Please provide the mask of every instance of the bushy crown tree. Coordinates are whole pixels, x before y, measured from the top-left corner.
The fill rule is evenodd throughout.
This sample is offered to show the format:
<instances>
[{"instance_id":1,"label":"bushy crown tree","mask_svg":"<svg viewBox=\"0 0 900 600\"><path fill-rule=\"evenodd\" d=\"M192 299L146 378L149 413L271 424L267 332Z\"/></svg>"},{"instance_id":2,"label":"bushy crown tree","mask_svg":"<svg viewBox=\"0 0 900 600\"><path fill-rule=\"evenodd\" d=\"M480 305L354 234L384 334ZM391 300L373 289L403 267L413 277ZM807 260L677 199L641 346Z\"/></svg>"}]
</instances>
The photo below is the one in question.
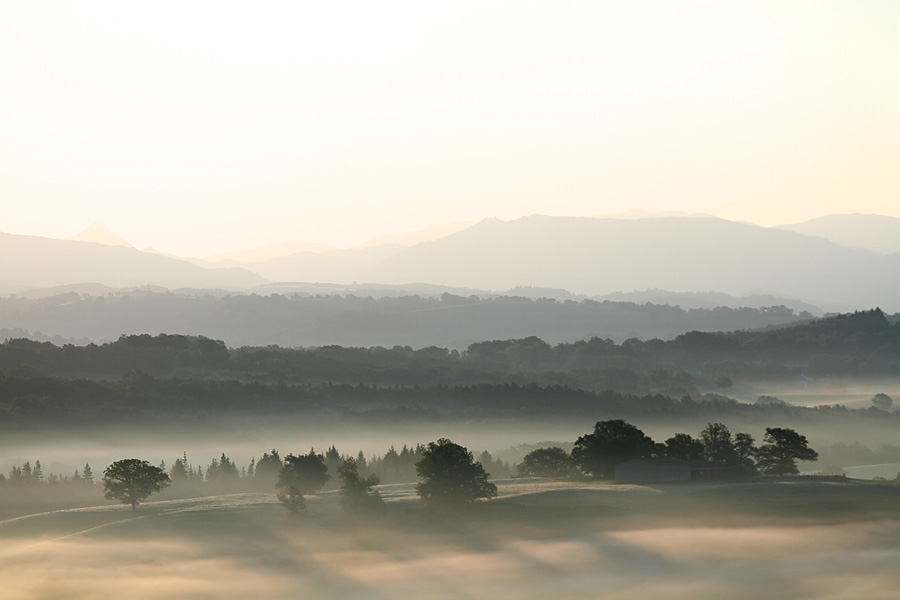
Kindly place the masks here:
<instances>
[{"instance_id":1,"label":"bushy crown tree","mask_svg":"<svg viewBox=\"0 0 900 600\"><path fill-rule=\"evenodd\" d=\"M572 474L571 456L564 449L557 447L543 448L534 450L525 455L522 462L517 467L519 474L525 476L557 478L566 477Z\"/></svg>"},{"instance_id":2,"label":"bushy crown tree","mask_svg":"<svg viewBox=\"0 0 900 600\"><path fill-rule=\"evenodd\" d=\"M766 433L764 437L764 444L758 451L758 467L763 473L773 475L798 474L796 460L814 461L818 459L818 453L809 447L806 437L789 428L766 428Z\"/></svg>"},{"instance_id":3,"label":"bushy crown tree","mask_svg":"<svg viewBox=\"0 0 900 600\"><path fill-rule=\"evenodd\" d=\"M732 433L727 426L721 423L710 423L700 432L700 440L703 446L703 458L710 461L723 464L732 467L736 475L754 475L758 474L757 468L754 462L757 452L754 439L750 434L739 432Z\"/></svg>"},{"instance_id":4,"label":"bushy crown tree","mask_svg":"<svg viewBox=\"0 0 900 600\"><path fill-rule=\"evenodd\" d=\"M371 489L380 482L378 476L373 474L368 477L362 477L359 473L357 459L347 457L337 469L337 474L341 482L337 495L338 502L342 510L346 512L370 512L383 508L383 501L379 493Z\"/></svg>"},{"instance_id":5,"label":"bushy crown tree","mask_svg":"<svg viewBox=\"0 0 900 600\"><path fill-rule=\"evenodd\" d=\"M699 440L695 439L690 435L686 433L677 433L665 441L665 454L670 457L683 460L697 459L702 458L704 451L704 444Z\"/></svg>"},{"instance_id":6,"label":"bushy crown tree","mask_svg":"<svg viewBox=\"0 0 900 600\"><path fill-rule=\"evenodd\" d=\"M616 464L632 459L650 457L657 451L656 444L637 427L621 419L596 422L593 433L579 437L576 441L572 453L572 459L581 471L597 478L611 478Z\"/></svg>"},{"instance_id":7,"label":"bushy crown tree","mask_svg":"<svg viewBox=\"0 0 900 600\"><path fill-rule=\"evenodd\" d=\"M275 485L277 489L282 490L294 487L302 494L313 494L320 490L330 478L323 456L312 451L306 455L296 456L289 454L283 459L283 466L278 474L278 480Z\"/></svg>"},{"instance_id":8,"label":"bushy crown tree","mask_svg":"<svg viewBox=\"0 0 900 600\"><path fill-rule=\"evenodd\" d=\"M475 461L472 453L465 448L445 438L441 438L435 442L430 442L425 449L420 460L415 464L417 474L422 481L417 484L417 491L425 506L453 506L471 502L480 498L489 498L497 495L497 487L488 480L488 474L480 463Z\"/></svg>"},{"instance_id":9,"label":"bushy crown tree","mask_svg":"<svg viewBox=\"0 0 900 600\"><path fill-rule=\"evenodd\" d=\"M107 499L115 499L124 504L130 504L133 510L136 509L137 505L153 493L161 490L170 484L170 479L164 470L143 460L133 458L120 460L113 463L105 469L102 481L104 488L104 494Z\"/></svg>"}]
</instances>

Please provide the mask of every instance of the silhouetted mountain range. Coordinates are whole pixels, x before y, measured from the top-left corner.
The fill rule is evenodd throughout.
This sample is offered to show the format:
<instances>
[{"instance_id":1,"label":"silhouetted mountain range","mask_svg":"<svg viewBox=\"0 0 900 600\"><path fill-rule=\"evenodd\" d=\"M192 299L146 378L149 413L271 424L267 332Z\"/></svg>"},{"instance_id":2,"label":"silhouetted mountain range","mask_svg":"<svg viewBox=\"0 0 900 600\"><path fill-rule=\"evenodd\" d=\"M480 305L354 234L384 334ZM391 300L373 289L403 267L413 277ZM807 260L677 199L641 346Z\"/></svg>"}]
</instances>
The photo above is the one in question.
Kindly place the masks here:
<instances>
[{"instance_id":1,"label":"silhouetted mountain range","mask_svg":"<svg viewBox=\"0 0 900 600\"><path fill-rule=\"evenodd\" d=\"M802 299L831 308L880 305L891 310L900 310L900 255L874 255L867 251L844 247L824 239L781 230L716 219L655 218L635 220L532 216L508 222L490 219L445 238L411 247L379 263L367 272L369 280L391 283L426 280L449 285L502 289L518 285L555 287L590 295L657 287L680 292L712 290L737 295L765 293Z\"/></svg>"},{"instance_id":2,"label":"silhouetted mountain range","mask_svg":"<svg viewBox=\"0 0 900 600\"><path fill-rule=\"evenodd\" d=\"M108 245L132 247L129 243L112 233L106 225L98 222L91 225L74 236L65 239L77 241L98 243Z\"/></svg>"},{"instance_id":3,"label":"silhouetted mountain range","mask_svg":"<svg viewBox=\"0 0 900 600\"><path fill-rule=\"evenodd\" d=\"M173 257L116 246L6 234L0 236L0 292L20 292L32 288L91 282L113 287L156 285L168 288L202 288L245 289L264 284L298 282L344 284L367 281L371 284L406 285L417 282L459 288L495 291L521 286L564 290L580 298L661 288L677 294L715 292L738 296L771 296L807 302L831 311L877 306L893 312L900 309L900 253L885 254L839 244L823 237L712 218L654 218L634 219L533 216L506 222L491 218L441 238L412 245L378 244L346 250L317 248L297 242L273 247L280 253L296 247L316 248L243 264L242 268L211 269ZM870 215L838 215L790 227L808 230L850 243L864 237L868 227L874 233L869 237L886 248L900 220ZM242 260L266 255L269 248L243 252Z\"/></svg>"},{"instance_id":4,"label":"silhouetted mountain range","mask_svg":"<svg viewBox=\"0 0 900 600\"><path fill-rule=\"evenodd\" d=\"M222 287L236 289L248 289L266 282L261 276L241 268L206 269L184 261L123 246L0 233L0 293L20 292L35 288L78 283L94 282L113 287L126 287L152 284L169 288L188 287Z\"/></svg>"},{"instance_id":5,"label":"silhouetted mountain range","mask_svg":"<svg viewBox=\"0 0 900 600\"><path fill-rule=\"evenodd\" d=\"M803 223L782 225L777 228L792 231L806 235L823 237L835 243L850 247L856 247L879 253L900 253L900 219L876 214L836 214L821 217Z\"/></svg>"}]
</instances>

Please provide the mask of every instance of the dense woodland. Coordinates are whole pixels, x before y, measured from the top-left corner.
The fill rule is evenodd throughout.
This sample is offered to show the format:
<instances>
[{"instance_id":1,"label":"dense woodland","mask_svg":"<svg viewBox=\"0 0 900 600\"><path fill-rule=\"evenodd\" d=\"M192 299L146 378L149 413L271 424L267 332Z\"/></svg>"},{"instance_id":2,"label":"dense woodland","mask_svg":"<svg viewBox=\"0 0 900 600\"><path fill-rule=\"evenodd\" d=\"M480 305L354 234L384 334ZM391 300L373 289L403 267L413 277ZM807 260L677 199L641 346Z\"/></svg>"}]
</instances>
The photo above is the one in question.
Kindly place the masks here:
<instances>
[{"instance_id":1,"label":"dense woodland","mask_svg":"<svg viewBox=\"0 0 900 600\"><path fill-rule=\"evenodd\" d=\"M820 378L888 377L900 371L900 328L877 309L775 330L711 334L691 332L671 340L629 341L619 344L600 339L552 346L536 338L474 343L464 353L433 347L416 350L406 347L284 349L279 347L228 349L221 341L178 335L127 335L110 344L80 346L12 339L0 344L0 429L60 424L161 422L200 424L228 416L328 415L376 420L463 417L515 417L524 418L657 415L668 417L726 418L730 415L839 415L848 411L841 406L793 407L777 402L739 403L723 395L732 382L760 378L796 381ZM871 419L900 418L895 413L873 407L867 413Z\"/></svg>"},{"instance_id":2,"label":"dense woodland","mask_svg":"<svg viewBox=\"0 0 900 600\"><path fill-rule=\"evenodd\" d=\"M25 339L9 339L0 345L0 370L27 364L45 374L94 378L120 378L133 371L155 376L315 383L327 382L404 385L495 383L502 382L563 384L586 389L610 389L626 392L642 391L639 385L653 385L655 379L666 379L658 370L680 371L676 383L688 386L693 382L692 374L736 378L859 377L892 375L900 365L900 323L892 323L880 310L874 309L777 329L723 333L688 332L669 341L629 339L620 344L596 337L583 341L551 345L536 337L477 342L461 352L432 346L416 350L406 346L360 348L336 346L296 349L274 346L228 349L223 342L195 336L173 335L127 335L109 344L80 346L40 343Z\"/></svg>"}]
</instances>

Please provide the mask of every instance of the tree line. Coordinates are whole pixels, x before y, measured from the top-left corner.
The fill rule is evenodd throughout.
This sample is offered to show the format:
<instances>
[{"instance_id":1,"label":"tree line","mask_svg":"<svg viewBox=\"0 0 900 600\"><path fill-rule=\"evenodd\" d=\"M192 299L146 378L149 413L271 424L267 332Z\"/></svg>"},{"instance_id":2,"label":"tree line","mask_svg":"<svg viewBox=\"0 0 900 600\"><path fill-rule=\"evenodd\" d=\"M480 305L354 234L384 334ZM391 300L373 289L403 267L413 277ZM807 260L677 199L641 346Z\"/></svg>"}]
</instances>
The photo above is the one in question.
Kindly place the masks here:
<instances>
[{"instance_id":1,"label":"tree line","mask_svg":"<svg viewBox=\"0 0 900 600\"><path fill-rule=\"evenodd\" d=\"M26 364L42 374L71 378L118 379L136 374L194 380L212 379L251 382L323 385L328 383L397 386L473 385L487 383L558 385L588 390L615 390L621 393L678 395L716 389L723 377L733 381L758 379L779 380L810 378L892 376L900 367L900 323L891 323L880 310L874 309L772 330L710 333L692 331L668 341L630 339L620 343L596 337L582 341L552 345L536 337L476 342L462 352L434 346L416 349L406 346L364 348L336 346L310 348L254 347L228 348L221 341L182 335L128 335L106 345L60 346L23 339L9 339L0 345L0 369L8 372Z\"/></svg>"},{"instance_id":2,"label":"tree line","mask_svg":"<svg viewBox=\"0 0 900 600\"><path fill-rule=\"evenodd\" d=\"M449 508L497 495L497 486L489 480L502 474L489 471L499 467L511 470L484 451L478 461L470 450L445 438L399 453L392 451L368 462L361 451L354 456L342 455L332 445L326 453L289 454L283 457L274 449L240 470L224 453L204 470L191 466L184 454L168 469L137 458L117 460L105 469L101 482L105 497L135 507L155 493L169 487L183 487L182 492L198 492L197 484L204 482L210 494L235 490L226 484L252 480L256 489L275 492L279 502L292 514L305 511L305 496L318 493L333 479L338 482L336 498L342 510L349 512L383 511L383 502L376 488L383 480L372 468L374 463L382 465L389 455L412 464L414 475L405 480L419 479L416 489L425 507ZM597 422L591 432L577 438L570 453L558 447L539 448L527 453L514 470L519 477L613 480L616 466L632 459L665 457L686 461L702 459L715 466L729 468L731 477L797 475L799 461L816 461L819 454L809 446L807 438L790 428L766 427L763 444L757 446L751 434L731 430L722 423L709 423L696 437L680 432L658 444L637 427L621 418ZM9 478L0 477L0 487L44 484L39 462L12 468ZM67 479L56 478L55 482L93 486L93 471L87 464L82 471Z\"/></svg>"},{"instance_id":3,"label":"tree line","mask_svg":"<svg viewBox=\"0 0 900 600\"><path fill-rule=\"evenodd\" d=\"M737 476L774 475L789 475L798 473L797 461L816 461L819 454L809 447L806 437L789 428L774 427L765 429L764 442L760 447L749 433L732 431L723 423L708 423L696 438L686 433L676 433L662 443L656 442L634 425L621 419L596 422L593 432L579 437L570 453L558 447L537 449L527 454L517 467L519 474L544 477L560 477L581 474L603 479L613 478L616 465L633 459L666 457L686 461L700 459L728 468Z\"/></svg>"},{"instance_id":4,"label":"tree line","mask_svg":"<svg viewBox=\"0 0 900 600\"><path fill-rule=\"evenodd\" d=\"M43 299L0 297L0 339L27 337L38 340L85 345L93 341L115 339L122 331L189 331L224 340L231 347L277 344L288 347L338 344L348 346L449 346L461 350L472 340L516 338L533 333L553 342L576 339L587 331L622 340L629 336L669 338L689 330L709 331L757 328L812 318L811 314L784 307L687 309L661 304L545 298L533 300L514 293L494 298L445 294L439 297L402 296L374 298L359 294L304 296L296 294L201 296L173 293L155 293L144 290L101 297L92 297L71 292ZM522 294L551 296L560 290L522 290ZM58 335L46 336L41 331Z\"/></svg>"},{"instance_id":5,"label":"tree line","mask_svg":"<svg viewBox=\"0 0 900 600\"><path fill-rule=\"evenodd\" d=\"M212 459L206 465L192 464L185 452L169 466L163 460L156 468L167 475L172 489L180 495L270 491L276 483L283 468L297 459L293 454L283 457L276 448L258 458L252 457L248 465L240 466L223 452L220 456ZM333 444L323 453L317 453L314 449L298 456L313 457L322 465L327 476L323 483L324 489L334 489L342 466L351 463L361 479L373 478L385 484L410 482L416 480L416 464L423 456L427 446L420 444L410 445L404 444L398 452L392 445L384 454L367 456L361 450L354 454L341 454ZM12 466L6 474L0 473L0 491L37 491L55 489L63 493L67 490L90 488L95 485L93 470L89 464L71 474L43 473L42 463L38 460ZM495 458L486 450L479 454L479 462L489 468L496 478L511 477L515 471L508 463Z\"/></svg>"},{"instance_id":6,"label":"tree line","mask_svg":"<svg viewBox=\"0 0 900 600\"><path fill-rule=\"evenodd\" d=\"M651 415L709 420L749 417L774 421L857 418L881 421L900 418L886 398L880 398L868 410L850 410L837 404L813 407L789 406L782 402L742 403L717 393L653 394L629 394L611 390L593 391L558 384L516 383L480 383L464 386L438 385L318 384L205 379L159 378L135 372L115 381L47 376L29 367L17 366L0 374L0 431L64 427L68 429L112 425L184 427L211 427L230 417L241 418L249 412L257 417L282 420L292 416L312 417L323 414L337 414L346 419L363 418L368 422L425 419L433 421L451 417L478 417L530 419L585 417L598 414L626 418ZM676 373L666 372L659 376L670 382L677 381Z\"/></svg>"}]
</instances>

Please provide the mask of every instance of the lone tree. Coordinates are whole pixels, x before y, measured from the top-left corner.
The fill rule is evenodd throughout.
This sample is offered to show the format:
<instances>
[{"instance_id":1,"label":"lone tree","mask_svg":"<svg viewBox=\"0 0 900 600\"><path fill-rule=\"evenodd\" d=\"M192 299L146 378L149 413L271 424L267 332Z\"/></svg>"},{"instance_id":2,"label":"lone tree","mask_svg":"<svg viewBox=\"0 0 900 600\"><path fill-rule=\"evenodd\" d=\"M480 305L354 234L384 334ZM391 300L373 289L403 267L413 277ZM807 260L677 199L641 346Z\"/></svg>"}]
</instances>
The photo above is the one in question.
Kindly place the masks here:
<instances>
[{"instance_id":1,"label":"lone tree","mask_svg":"<svg viewBox=\"0 0 900 600\"><path fill-rule=\"evenodd\" d=\"M284 458L283 465L278 474L278 480L275 486L279 490L296 487L302 495L313 494L320 490L330 478L327 472L327 467L321 454L317 454L311 449L309 454L297 456L290 454Z\"/></svg>"},{"instance_id":2,"label":"lone tree","mask_svg":"<svg viewBox=\"0 0 900 600\"><path fill-rule=\"evenodd\" d=\"M758 449L758 461L757 465L764 474L775 475L795 474L799 472L796 464L796 460L814 461L818 459L817 452L808 447L808 442L806 437L789 428L766 428L764 439L765 444Z\"/></svg>"},{"instance_id":3,"label":"lone tree","mask_svg":"<svg viewBox=\"0 0 900 600\"><path fill-rule=\"evenodd\" d=\"M124 504L130 504L133 510L144 500L153 493L162 490L170 484L170 479L163 469L146 461L132 458L120 460L113 463L106 468L102 480L105 498L117 500Z\"/></svg>"},{"instance_id":4,"label":"lone tree","mask_svg":"<svg viewBox=\"0 0 900 600\"><path fill-rule=\"evenodd\" d=\"M302 514L305 510L305 500L300 490L295 486L290 486L280 491L276 492L276 496L280 503L287 509L289 513L296 514Z\"/></svg>"},{"instance_id":5,"label":"lone tree","mask_svg":"<svg viewBox=\"0 0 900 600\"><path fill-rule=\"evenodd\" d=\"M318 455L311 449L308 455L295 456L290 454L284 458L283 465L278 474L278 479L275 485L277 490L276 495L281 504L291 513L302 513L305 508L304 494L312 494L321 489L330 478L322 455Z\"/></svg>"},{"instance_id":6,"label":"lone tree","mask_svg":"<svg viewBox=\"0 0 900 600\"><path fill-rule=\"evenodd\" d=\"M371 489L380 482L377 475L373 474L368 477L364 478L358 473L358 461L353 458L347 458L337 468L337 474L342 483L337 493L337 500L342 510L346 512L372 512L383 508L384 504L380 494Z\"/></svg>"},{"instance_id":7,"label":"lone tree","mask_svg":"<svg viewBox=\"0 0 900 600\"><path fill-rule=\"evenodd\" d=\"M417 474L422 481L418 483L416 489L425 506L457 506L483 498L489 498L497 495L497 487L488 480L488 474L480 463L475 461L472 453L465 448L445 438L441 438L435 442L430 442L425 449L420 460L415 464Z\"/></svg>"},{"instance_id":8,"label":"lone tree","mask_svg":"<svg viewBox=\"0 0 900 600\"><path fill-rule=\"evenodd\" d=\"M572 474L571 456L564 449L557 447L543 448L534 450L525 455L522 462L517 467L519 474L525 476L556 478L566 477Z\"/></svg>"},{"instance_id":9,"label":"lone tree","mask_svg":"<svg viewBox=\"0 0 900 600\"><path fill-rule=\"evenodd\" d=\"M579 437L576 441L572 453L572 458L577 467L584 472L596 478L608 478L613 476L616 464L632 459L649 457L657 452L656 444L637 427L621 419L596 422L593 433Z\"/></svg>"}]
</instances>

